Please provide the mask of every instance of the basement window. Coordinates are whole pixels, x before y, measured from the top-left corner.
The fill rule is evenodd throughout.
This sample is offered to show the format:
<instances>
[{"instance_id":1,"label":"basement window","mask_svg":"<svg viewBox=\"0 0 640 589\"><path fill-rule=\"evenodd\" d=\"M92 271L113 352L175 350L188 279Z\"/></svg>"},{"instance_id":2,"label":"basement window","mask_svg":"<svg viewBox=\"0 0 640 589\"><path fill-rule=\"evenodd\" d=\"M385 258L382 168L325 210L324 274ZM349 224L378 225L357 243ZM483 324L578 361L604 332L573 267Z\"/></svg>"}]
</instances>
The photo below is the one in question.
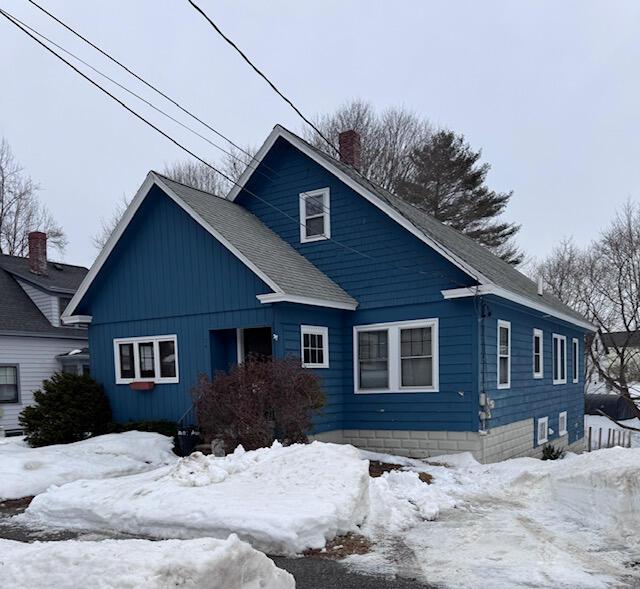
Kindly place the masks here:
<instances>
[{"instance_id":1,"label":"basement window","mask_svg":"<svg viewBox=\"0 0 640 589\"><path fill-rule=\"evenodd\" d=\"M330 239L330 192L328 187L322 189L299 194L300 200L300 239L302 243Z\"/></svg>"},{"instance_id":2,"label":"basement window","mask_svg":"<svg viewBox=\"0 0 640 589\"><path fill-rule=\"evenodd\" d=\"M543 417L538 419L537 432L537 446L548 442L548 417Z\"/></svg>"},{"instance_id":3,"label":"basement window","mask_svg":"<svg viewBox=\"0 0 640 589\"><path fill-rule=\"evenodd\" d=\"M157 384L172 383L178 383L177 335L172 335L118 339L114 339L114 352L116 384L129 384L133 382L152 382Z\"/></svg>"},{"instance_id":4,"label":"basement window","mask_svg":"<svg viewBox=\"0 0 640 589\"><path fill-rule=\"evenodd\" d=\"M559 421L558 430L559 430L558 434L559 436L563 436L567 434L567 411L564 411L559 413Z\"/></svg>"}]
</instances>

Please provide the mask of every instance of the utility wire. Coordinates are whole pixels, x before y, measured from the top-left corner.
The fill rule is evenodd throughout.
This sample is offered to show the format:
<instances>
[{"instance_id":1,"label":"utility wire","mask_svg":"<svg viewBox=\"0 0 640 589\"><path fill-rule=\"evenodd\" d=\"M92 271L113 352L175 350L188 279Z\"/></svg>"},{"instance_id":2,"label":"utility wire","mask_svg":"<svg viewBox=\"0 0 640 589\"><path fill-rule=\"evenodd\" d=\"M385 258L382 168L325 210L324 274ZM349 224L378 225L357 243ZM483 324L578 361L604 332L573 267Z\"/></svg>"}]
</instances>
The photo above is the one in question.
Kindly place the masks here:
<instances>
[{"instance_id":1,"label":"utility wire","mask_svg":"<svg viewBox=\"0 0 640 589\"><path fill-rule=\"evenodd\" d=\"M194 9L204 17L204 18L214 29L243 59L291 108L330 146L335 153L340 153L333 143L319 130L317 126L302 113L288 97L283 94L278 88L248 57L236 44L233 40L229 38L201 8L192 0L187 0Z\"/></svg>"},{"instance_id":2,"label":"utility wire","mask_svg":"<svg viewBox=\"0 0 640 589\"><path fill-rule=\"evenodd\" d=\"M147 81L141 76L87 38L33 0L27 0L33 5L49 17L58 23L74 35L96 50L105 57L123 69L128 73L161 96L165 99L173 104L183 112L240 151L257 163L259 163L253 155L241 147L205 121L172 98L156 86ZM233 154L225 152L245 164L245 162Z\"/></svg>"},{"instance_id":3,"label":"utility wire","mask_svg":"<svg viewBox=\"0 0 640 589\"><path fill-rule=\"evenodd\" d=\"M130 113L187 153L220 175L232 184L241 188L248 194L302 227L307 227L298 220L281 209L240 184L218 168L206 161L138 113L63 57L20 24L15 17L0 7L0 14L20 30L58 59L64 63L82 77L121 106ZM434 273L461 286L469 286L460 282L452 276L448 276L439 271L433 271L427 272L410 267L388 262L384 260L379 260L346 244L340 242L327 236L327 240L353 253L377 263L389 264L397 269L408 271L422 275L429 275Z\"/></svg>"}]
</instances>

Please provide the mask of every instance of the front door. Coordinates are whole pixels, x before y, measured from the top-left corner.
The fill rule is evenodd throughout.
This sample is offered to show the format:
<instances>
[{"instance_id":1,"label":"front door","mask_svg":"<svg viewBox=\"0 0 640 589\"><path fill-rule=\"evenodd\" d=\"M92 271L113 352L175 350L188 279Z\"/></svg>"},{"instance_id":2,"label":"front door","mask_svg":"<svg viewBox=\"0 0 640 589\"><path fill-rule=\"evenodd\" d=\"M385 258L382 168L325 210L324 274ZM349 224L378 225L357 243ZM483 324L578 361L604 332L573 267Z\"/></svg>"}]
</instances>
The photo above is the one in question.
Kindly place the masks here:
<instances>
[{"instance_id":1,"label":"front door","mask_svg":"<svg viewBox=\"0 0 640 589\"><path fill-rule=\"evenodd\" d=\"M247 357L252 356L264 359L270 359L272 356L272 335L270 327L261 327L257 328L247 328L238 330L239 343L238 350L239 361L244 361Z\"/></svg>"}]
</instances>

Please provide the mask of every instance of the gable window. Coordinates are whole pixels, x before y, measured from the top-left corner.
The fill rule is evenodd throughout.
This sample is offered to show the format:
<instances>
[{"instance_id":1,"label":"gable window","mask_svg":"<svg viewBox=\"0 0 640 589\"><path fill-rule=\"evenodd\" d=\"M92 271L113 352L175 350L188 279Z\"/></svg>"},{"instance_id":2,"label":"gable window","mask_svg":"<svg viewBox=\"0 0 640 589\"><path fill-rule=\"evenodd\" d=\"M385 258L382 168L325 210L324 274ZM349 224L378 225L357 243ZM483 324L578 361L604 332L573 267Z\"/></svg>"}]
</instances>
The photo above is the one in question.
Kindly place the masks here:
<instances>
[{"instance_id":1,"label":"gable window","mask_svg":"<svg viewBox=\"0 0 640 589\"><path fill-rule=\"evenodd\" d=\"M438 391L438 319L423 320L381 324L354 327L355 368L355 391L362 393L417 391Z\"/></svg>"},{"instance_id":2,"label":"gable window","mask_svg":"<svg viewBox=\"0 0 640 589\"><path fill-rule=\"evenodd\" d=\"M328 334L328 327L301 325L301 346L302 366L308 368L329 368Z\"/></svg>"},{"instance_id":3,"label":"gable window","mask_svg":"<svg viewBox=\"0 0 640 589\"><path fill-rule=\"evenodd\" d=\"M579 379L579 346L577 338L572 338L572 383L578 383Z\"/></svg>"},{"instance_id":4,"label":"gable window","mask_svg":"<svg viewBox=\"0 0 640 589\"><path fill-rule=\"evenodd\" d=\"M539 329L533 329L533 377L537 379L543 378L543 332Z\"/></svg>"},{"instance_id":5,"label":"gable window","mask_svg":"<svg viewBox=\"0 0 640 589\"><path fill-rule=\"evenodd\" d=\"M511 325L508 321L498 320L498 347L497 351L498 361L498 387L503 389L510 388L511 351Z\"/></svg>"},{"instance_id":6,"label":"gable window","mask_svg":"<svg viewBox=\"0 0 640 589\"><path fill-rule=\"evenodd\" d=\"M548 417L543 417L538 419L537 430L537 445L543 444L548 442Z\"/></svg>"},{"instance_id":7,"label":"gable window","mask_svg":"<svg viewBox=\"0 0 640 589\"><path fill-rule=\"evenodd\" d=\"M565 384L567 381L566 372L567 368L566 347L566 336L555 334L553 334L553 384Z\"/></svg>"},{"instance_id":8,"label":"gable window","mask_svg":"<svg viewBox=\"0 0 640 589\"><path fill-rule=\"evenodd\" d=\"M0 365L0 403L19 403L18 369L17 365Z\"/></svg>"},{"instance_id":9,"label":"gable window","mask_svg":"<svg viewBox=\"0 0 640 589\"><path fill-rule=\"evenodd\" d=\"M173 335L167 336L159 336L118 339L114 340L114 349L116 384L126 384L136 381L147 381L160 384L165 383L178 383L177 337Z\"/></svg>"},{"instance_id":10,"label":"gable window","mask_svg":"<svg viewBox=\"0 0 640 589\"><path fill-rule=\"evenodd\" d=\"M559 436L563 436L567 434L567 411L564 411L559 413L559 420L558 424Z\"/></svg>"},{"instance_id":11,"label":"gable window","mask_svg":"<svg viewBox=\"0 0 640 589\"><path fill-rule=\"evenodd\" d=\"M328 239L330 238L330 192L328 187L323 189L317 190L300 194L300 239L302 243Z\"/></svg>"}]
</instances>

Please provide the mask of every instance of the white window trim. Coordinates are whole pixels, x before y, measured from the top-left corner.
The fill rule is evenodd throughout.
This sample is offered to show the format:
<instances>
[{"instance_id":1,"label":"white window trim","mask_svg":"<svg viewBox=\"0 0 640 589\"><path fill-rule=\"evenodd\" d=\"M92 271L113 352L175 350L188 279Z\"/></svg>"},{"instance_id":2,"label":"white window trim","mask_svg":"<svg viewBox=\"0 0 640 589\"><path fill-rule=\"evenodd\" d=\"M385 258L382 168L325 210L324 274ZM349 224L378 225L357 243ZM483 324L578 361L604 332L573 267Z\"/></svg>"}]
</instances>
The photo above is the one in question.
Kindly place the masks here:
<instances>
[{"instance_id":1,"label":"white window trim","mask_svg":"<svg viewBox=\"0 0 640 589\"><path fill-rule=\"evenodd\" d=\"M559 431L558 434L559 436L563 436L567 434L568 432L568 420L567 411L564 411L559 413L558 422L558 427ZM565 427L561 429L561 423L563 416L564 418L564 423Z\"/></svg>"},{"instance_id":2,"label":"white window trim","mask_svg":"<svg viewBox=\"0 0 640 589\"><path fill-rule=\"evenodd\" d=\"M572 381L574 384L579 382L579 340L576 338L572 338Z\"/></svg>"},{"instance_id":3,"label":"white window trim","mask_svg":"<svg viewBox=\"0 0 640 589\"><path fill-rule=\"evenodd\" d=\"M538 446L545 443L549 442L549 434L548 417L543 417L538 419L536 426L536 430L537 444ZM540 425L545 423L545 437L540 439Z\"/></svg>"},{"instance_id":4,"label":"white window trim","mask_svg":"<svg viewBox=\"0 0 640 589\"><path fill-rule=\"evenodd\" d=\"M331 235L330 218L330 190L328 186L326 188L305 192L299 194L299 207L300 229L300 239L301 243L306 243L330 239ZM318 196L322 194L324 201L324 210L322 214L324 219L324 234L307 237L306 232L305 200L309 197Z\"/></svg>"},{"instance_id":5,"label":"white window trim","mask_svg":"<svg viewBox=\"0 0 640 589\"><path fill-rule=\"evenodd\" d=\"M305 368L329 368L329 340L328 327L321 326L301 325L300 328L300 338L302 366ZM304 334L313 334L322 336L323 348L323 357L324 361L321 363L304 363Z\"/></svg>"},{"instance_id":6,"label":"white window trim","mask_svg":"<svg viewBox=\"0 0 640 589\"><path fill-rule=\"evenodd\" d=\"M179 382L179 364L177 335L173 334L169 335L142 337L120 338L113 340L116 384L130 384L134 382L152 382L156 384L170 384ZM176 373L176 377L160 377L160 364L159 341L173 341L174 346ZM141 343L153 343L154 355L154 367L155 377L140 377L139 357L138 344ZM119 345L128 343L133 344L134 359L134 370L135 374L134 378L120 378L120 362Z\"/></svg>"},{"instance_id":7,"label":"white window trim","mask_svg":"<svg viewBox=\"0 0 640 589\"><path fill-rule=\"evenodd\" d=\"M534 328L533 331L533 376L534 379L542 379L544 376L544 335L541 329ZM539 338L540 344L540 368L539 372L535 372L535 342L536 338Z\"/></svg>"},{"instance_id":8,"label":"white window trim","mask_svg":"<svg viewBox=\"0 0 640 589\"><path fill-rule=\"evenodd\" d=\"M503 320L498 320L497 325L497 389L507 389L511 388L511 322ZM508 331L508 357L507 383L500 383L500 361L501 357L500 350L500 329L505 327Z\"/></svg>"},{"instance_id":9,"label":"white window trim","mask_svg":"<svg viewBox=\"0 0 640 589\"><path fill-rule=\"evenodd\" d=\"M353 326L353 360L354 394L373 394L419 392L439 392L439 321L437 317L427 319ZM432 327L432 386L401 386L401 362L400 329L417 328L419 327ZM358 342L358 333L368 331L379 331L386 330L388 334L388 356L389 388L383 389L359 389Z\"/></svg>"},{"instance_id":10,"label":"white window trim","mask_svg":"<svg viewBox=\"0 0 640 589\"><path fill-rule=\"evenodd\" d=\"M566 336L553 333L552 336L552 370L553 368L552 377L552 381L554 385L567 383L567 353ZM557 354L556 340L561 341L564 348L564 370L560 370L561 366L560 361L560 354ZM564 378L555 378L556 371L559 376L563 371L564 375Z\"/></svg>"}]
</instances>

